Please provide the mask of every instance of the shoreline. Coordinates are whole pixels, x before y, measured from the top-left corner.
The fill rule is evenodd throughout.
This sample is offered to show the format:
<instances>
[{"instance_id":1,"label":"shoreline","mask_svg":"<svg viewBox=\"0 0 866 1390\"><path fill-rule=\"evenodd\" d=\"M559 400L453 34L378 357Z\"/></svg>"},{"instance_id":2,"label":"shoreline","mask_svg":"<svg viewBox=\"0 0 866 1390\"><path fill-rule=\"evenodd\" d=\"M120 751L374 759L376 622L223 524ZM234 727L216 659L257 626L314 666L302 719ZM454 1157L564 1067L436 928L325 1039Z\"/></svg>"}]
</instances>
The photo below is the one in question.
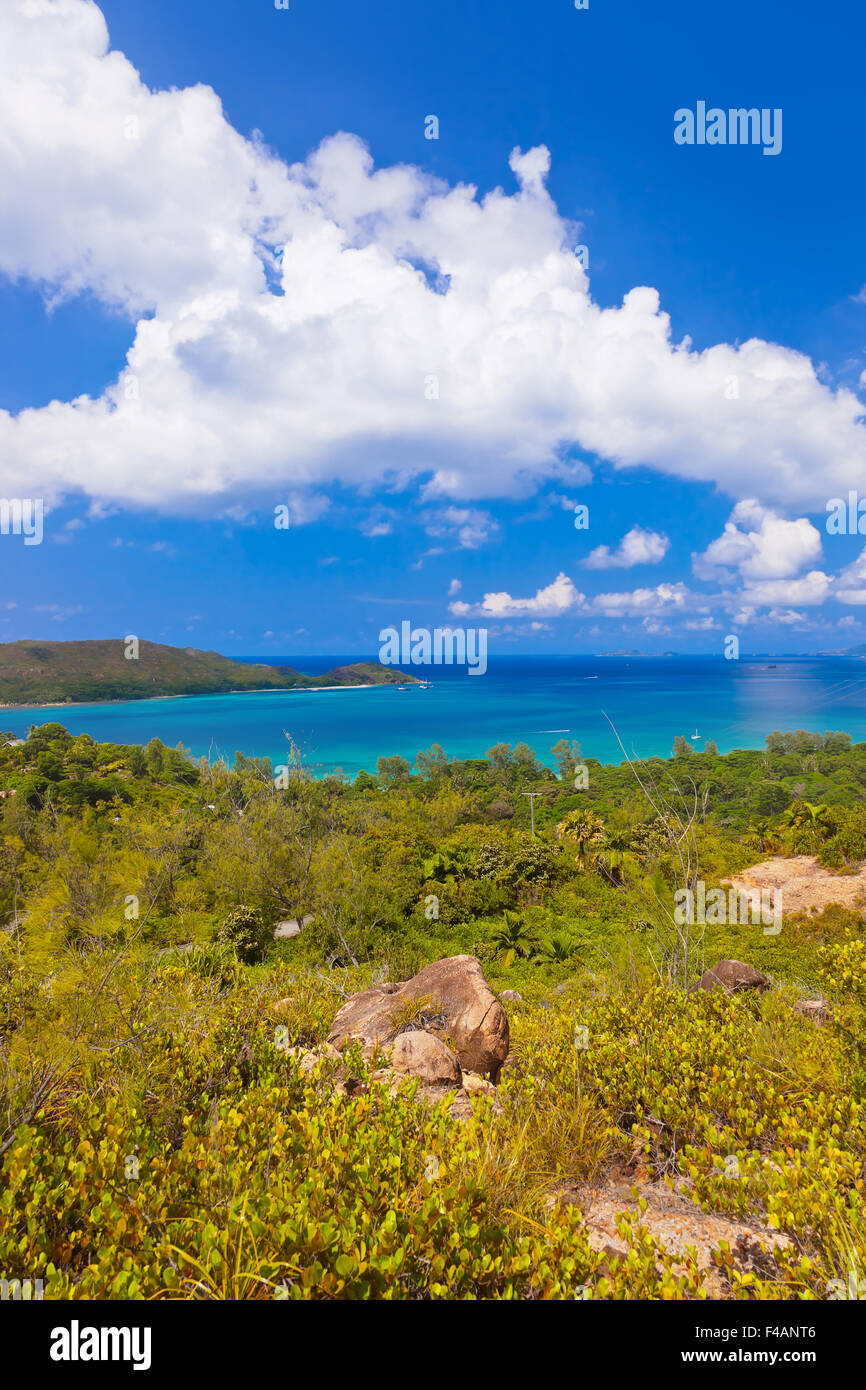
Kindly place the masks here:
<instances>
[{"instance_id":1,"label":"shoreline","mask_svg":"<svg viewBox=\"0 0 866 1390\"><path fill-rule=\"evenodd\" d=\"M221 697L226 695L263 693L270 694L314 693L320 691L356 690L386 688L398 688L393 682L371 682L360 685L310 686L268 687L262 688L175 694L167 695L148 695L84 701L74 701L20 704L0 703L0 711L43 710L59 709L92 708L104 705L133 704L143 704L150 701L161 701Z\"/></svg>"}]
</instances>

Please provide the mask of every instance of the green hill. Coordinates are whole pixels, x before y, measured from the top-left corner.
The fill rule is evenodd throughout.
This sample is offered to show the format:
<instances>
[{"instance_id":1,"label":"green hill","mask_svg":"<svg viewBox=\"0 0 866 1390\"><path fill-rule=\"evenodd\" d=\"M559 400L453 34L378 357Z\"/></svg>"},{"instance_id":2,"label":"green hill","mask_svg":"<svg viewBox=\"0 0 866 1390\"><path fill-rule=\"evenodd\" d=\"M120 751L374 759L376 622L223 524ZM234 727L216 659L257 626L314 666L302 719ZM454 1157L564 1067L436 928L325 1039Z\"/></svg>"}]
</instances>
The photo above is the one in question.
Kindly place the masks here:
<instances>
[{"instance_id":1,"label":"green hill","mask_svg":"<svg viewBox=\"0 0 866 1390\"><path fill-rule=\"evenodd\" d=\"M321 676L308 676L290 667L239 662L210 651L174 647L140 639L137 659L127 659L128 643L122 638L98 640L59 642L20 641L0 644L0 705L33 705L139 699L157 696L213 694L246 690L308 688L342 685L413 683L415 678L371 662L340 667Z\"/></svg>"}]
</instances>

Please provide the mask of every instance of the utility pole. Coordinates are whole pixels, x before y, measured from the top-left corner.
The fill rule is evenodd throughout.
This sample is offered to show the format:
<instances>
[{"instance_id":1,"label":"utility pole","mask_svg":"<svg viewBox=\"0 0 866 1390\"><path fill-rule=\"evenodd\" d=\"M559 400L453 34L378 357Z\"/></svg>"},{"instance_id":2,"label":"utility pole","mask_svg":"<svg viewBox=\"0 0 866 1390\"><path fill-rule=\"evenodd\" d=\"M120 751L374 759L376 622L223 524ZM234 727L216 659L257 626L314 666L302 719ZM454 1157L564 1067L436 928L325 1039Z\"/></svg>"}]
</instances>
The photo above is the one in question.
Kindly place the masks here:
<instances>
[{"instance_id":1,"label":"utility pole","mask_svg":"<svg viewBox=\"0 0 866 1390\"><path fill-rule=\"evenodd\" d=\"M528 797L530 799L531 815L531 832L534 837L535 833L534 814L534 799L542 795L542 792L525 792L521 795Z\"/></svg>"}]
</instances>

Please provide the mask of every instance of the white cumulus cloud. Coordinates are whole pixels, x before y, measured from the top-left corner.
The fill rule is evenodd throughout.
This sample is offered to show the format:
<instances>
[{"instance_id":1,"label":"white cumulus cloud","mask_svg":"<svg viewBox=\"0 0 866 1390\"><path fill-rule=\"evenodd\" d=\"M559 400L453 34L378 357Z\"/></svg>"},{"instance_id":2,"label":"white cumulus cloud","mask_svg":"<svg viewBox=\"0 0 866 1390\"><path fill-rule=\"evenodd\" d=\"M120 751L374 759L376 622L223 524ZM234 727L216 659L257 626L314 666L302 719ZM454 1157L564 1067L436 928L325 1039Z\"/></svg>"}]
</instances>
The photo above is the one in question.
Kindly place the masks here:
<instances>
[{"instance_id":1,"label":"white cumulus cloud","mask_svg":"<svg viewBox=\"0 0 866 1390\"><path fill-rule=\"evenodd\" d=\"M866 604L866 547L864 547L857 559L841 571L837 579L837 586L833 596L840 602L852 605L861 605Z\"/></svg>"},{"instance_id":2,"label":"white cumulus cloud","mask_svg":"<svg viewBox=\"0 0 866 1390\"><path fill-rule=\"evenodd\" d=\"M595 610L607 616L671 613L687 609L687 605L694 602L694 597L682 582L672 583L662 583L654 587L644 587L629 591L604 593L596 595L591 602Z\"/></svg>"},{"instance_id":3,"label":"white cumulus cloud","mask_svg":"<svg viewBox=\"0 0 866 1390\"><path fill-rule=\"evenodd\" d=\"M811 571L797 579L777 579L746 585L738 596L738 601L757 607L767 606L772 607L779 604L820 605L831 595L833 579L822 571Z\"/></svg>"},{"instance_id":4,"label":"white cumulus cloud","mask_svg":"<svg viewBox=\"0 0 866 1390\"><path fill-rule=\"evenodd\" d=\"M0 487L8 495L84 495L99 502L198 513L281 492L421 481L429 500L460 504L491 496L526 496L544 479L574 480L573 448L599 455L620 469L639 465L716 485L735 499L754 496L757 476L763 505L818 511L830 492L845 494L866 469L866 431L856 394L824 385L809 357L758 339L694 351L688 339L676 343L655 289L637 286L615 308L596 305L574 248L578 230L559 213L545 186L551 155L545 147L510 153L515 192L448 184L411 165L379 169L357 136L339 132L294 165L229 125L217 94L205 85L153 92L124 55L111 49L103 16L93 0L3 0L0 20L0 182L15 193L0 208L0 274L41 288L49 301L88 292L130 316L132 340L126 364L103 393L0 416ZM739 379L735 401L725 391L730 376Z\"/></svg>"},{"instance_id":5,"label":"white cumulus cloud","mask_svg":"<svg viewBox=\"0 0 866 1390\"><path fill-rule=\"evenodd\" d=\"M500 618L529 615L541 617L561 616L571 611L583 608L586 602L585 595L578 590L568 576L561 572L552 583L538 590L533 598L514 598L507 592L490 592L485 594L480 604L474 605L458 600L450 604L450 611L459 617L471 615Z\"/></svg>"},{"instance_id":6,"label":"white cumulus cloud","mask_svg":"<svg viewBox=\"0 0 866 1390\"><path fill-rule=\"evenodd\" d=\"M667 614L684 610L695 598L682 583L663 583L651 588L640 588L630 591L604 593L588 599L564 572L560 572L552 583L538 590L532 598L515 598L508 592L487 592L478 605L458 600L450 604L450 611L459 616L482 616L509 617L530 614L546 617L556 617L575 612L596 613L609 617Z\"/></svg>"},{"instance_id":7,"label":"white cumulus cloud","mask_svg":"<svg viewBox=\"0 0 866 1390\"><path fill-rule=\"evenodd\" d=\"M821 535L808 519L786 520L754 499L745 499L735 507L722 535L710 544L706 551L693 557L693 567L698 577L706 579L727 578L736 570L746 581L785 578L799 574L806 566L822 559Z\"/></svg>"},{"instance_id":8,"label":"white cumulus cloud","mask_svg":"<svg viewBox=\"0 0 866 1390\"><path fill-rule=\"evenodd\" d=\"M629 568L639 564L654 564L661 561L669 548L670 543L667 537L658 533L635 525L623 538L617 548L613 552L606 544L596 547L583 562L584 567L591 569Z\"/></svg>"}]
</instances>

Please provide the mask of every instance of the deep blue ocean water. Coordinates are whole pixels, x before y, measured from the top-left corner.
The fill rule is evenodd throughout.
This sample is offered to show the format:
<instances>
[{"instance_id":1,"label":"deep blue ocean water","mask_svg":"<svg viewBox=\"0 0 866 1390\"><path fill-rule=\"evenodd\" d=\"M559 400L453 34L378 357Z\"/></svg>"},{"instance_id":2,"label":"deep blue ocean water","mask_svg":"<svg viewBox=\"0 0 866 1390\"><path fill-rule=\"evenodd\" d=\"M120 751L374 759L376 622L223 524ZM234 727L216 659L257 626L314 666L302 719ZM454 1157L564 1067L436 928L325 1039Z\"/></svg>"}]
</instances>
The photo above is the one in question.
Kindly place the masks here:
<instances>
[{"instance_id":1,"label":"deep blue ocean water","mask_svg":"<svg viewBox=\"0 0 866 1390\"><path fill-rule=\"evenodd\" d=\"M59 720L73 733L87 732L96 740L145 744L155 736L171 747L180 742L197 755L233 757L236 750L282 762L290 735L311 771L319 774L339 768L353 775L362 768L374 771L378 756L400 754L412 761L417 751L437 741L451 757L481 757L493 743L525 741L550 766L550 749L561 736L578 740L584 754L610 763L623 760L610 720L630 755L669 755L675 735L698 735L694 748L713 738L721 752L763 746L765 735L775 729L844 730L857 742L866 740L866 660L847 657L765 657L726 661L723 656L598 658L593 656L491 657L486 675L472 676L459 667L414 668L413 674L433 680L432 689L383 687L295 692L260 692L57 708L1 710L0 726L22 736L31 724ZM348 656L267 658L315 674L361 658Z\"/></svg>"}]
</instances>

